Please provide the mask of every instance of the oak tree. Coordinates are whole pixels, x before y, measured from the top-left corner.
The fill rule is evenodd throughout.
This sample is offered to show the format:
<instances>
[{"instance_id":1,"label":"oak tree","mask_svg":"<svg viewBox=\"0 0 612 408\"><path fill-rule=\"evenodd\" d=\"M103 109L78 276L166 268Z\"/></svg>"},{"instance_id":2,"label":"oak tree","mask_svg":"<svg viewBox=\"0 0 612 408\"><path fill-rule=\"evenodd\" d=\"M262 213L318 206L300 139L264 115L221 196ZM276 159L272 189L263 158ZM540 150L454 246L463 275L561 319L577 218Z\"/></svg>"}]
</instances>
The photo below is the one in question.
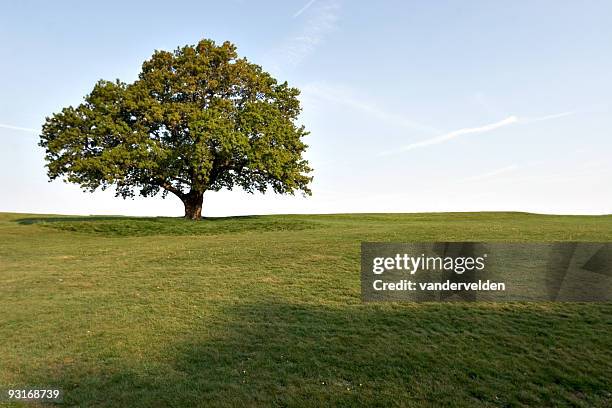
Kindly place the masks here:
<instances>
[{"instance_id":1,"label":"oak tree","mask_svg":"<svg viewBox=\"0 0 612 408\"><path fill-rule=\"evenodd\" d=\"M201 217L204 192L239 187L249 192L272 190L280 194L300 192L309 195L310 167L302 156L307 146L301 140L309 133L296 123L300 111L299 90L279 82L259 66L237 56L236 47L227 41L218 46L211 40L202 40L197 45L178 48L173 52L155 51L152 57L143 63L138 79L129 84L119 81L99 81L81 105L67 107L47 118L43 128L39 145L45 148L49 178L78 184L88 192L115 186L117 196L130 197L174 194L184 202L186 218L197 220Z\"/></svg>"}]
</instances>

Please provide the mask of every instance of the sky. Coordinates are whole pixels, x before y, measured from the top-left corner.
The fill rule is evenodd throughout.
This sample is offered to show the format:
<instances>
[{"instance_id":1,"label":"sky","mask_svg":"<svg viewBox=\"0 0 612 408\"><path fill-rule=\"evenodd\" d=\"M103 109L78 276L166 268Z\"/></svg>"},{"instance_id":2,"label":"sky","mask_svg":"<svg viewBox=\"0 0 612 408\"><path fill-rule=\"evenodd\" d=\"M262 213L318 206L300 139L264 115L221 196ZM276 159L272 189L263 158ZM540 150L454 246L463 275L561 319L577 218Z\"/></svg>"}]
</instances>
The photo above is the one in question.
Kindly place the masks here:
<instances>
[{"instance_id":1,"label":"sky","mask_svg":"<svg viewBox=\"0 0 612 408\"><path fill-rule=\"evenodd\" d=\"M111 191L83 193L78 186L47 180L43 149L36 145L43 120L66 106L80 104L98 79L135 81L143 61L157 49L169 50L207 38L236 43L239 54L258 64L277 78L301 89L303 111L299 121L310 131L306 156L314 170L311 197L250 194L237 190L206 193L203 213L207 216L285 213L492 211L500 210L571 214L612 214L612 1L383 1L301 0L272 2L226 1L100 1L26 1L4 3L0 16L0 211L57 214L106 214L182 216L182 203L174 196L122 200Z\"/></svg>"}]
</instances>

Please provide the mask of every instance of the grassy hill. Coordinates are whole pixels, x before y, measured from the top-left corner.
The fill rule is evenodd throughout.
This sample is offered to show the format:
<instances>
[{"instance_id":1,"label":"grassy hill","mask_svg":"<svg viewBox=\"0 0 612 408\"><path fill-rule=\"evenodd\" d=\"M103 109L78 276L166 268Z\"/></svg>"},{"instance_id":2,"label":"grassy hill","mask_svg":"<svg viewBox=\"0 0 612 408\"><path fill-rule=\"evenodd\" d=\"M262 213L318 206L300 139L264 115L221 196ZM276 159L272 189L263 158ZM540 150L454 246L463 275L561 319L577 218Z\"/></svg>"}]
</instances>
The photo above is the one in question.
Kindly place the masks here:
<instances>
[{"instance_id":1,"label":"grassy hill","mask_svg":"<svg viewBox=\"0 0 612 408\"><path fill-rule=\"evenodd\" d=\"M50 216L2 213L0 223L0 386L55 386L63 389L65 406L129 407L176 406L405 406L610 406L612 402L612 304L512 303L363 304L360 299L359 250L361 241L473 240L504 241L612 241L612 216L547 216L518 213L395 214L257 216L210 219L197 223L169 218L90 217Z\"/></svg>"}]
</instances>

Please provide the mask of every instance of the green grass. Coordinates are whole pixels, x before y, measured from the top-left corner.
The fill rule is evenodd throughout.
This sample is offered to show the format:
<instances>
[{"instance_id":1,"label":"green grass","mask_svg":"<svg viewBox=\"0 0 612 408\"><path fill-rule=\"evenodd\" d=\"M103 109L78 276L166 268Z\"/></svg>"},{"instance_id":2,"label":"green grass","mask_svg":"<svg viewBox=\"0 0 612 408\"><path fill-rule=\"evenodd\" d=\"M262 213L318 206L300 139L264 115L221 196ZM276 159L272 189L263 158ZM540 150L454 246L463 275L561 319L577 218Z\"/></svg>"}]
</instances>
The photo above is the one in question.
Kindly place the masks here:
<instances>
[{"instance_id":1,"label":"green grass","mask_svg":"<svg viewBox=\"0 0 612 408\"><path fill-rule=\"evenodd\" d=\"M450 407L563 406L612 406L612 304L524 303L393 303L363 304L360 299L359 250L361 241L479 240L498 241L612 241L612 216L546 216L515 213L397 214L261 216L210 219L197 223L169 218L81 217L2 214L0 219L0 386L55 386L64 389L64 406L104 407L269 406L446 406Z\"/></svg>"}]
</instances>

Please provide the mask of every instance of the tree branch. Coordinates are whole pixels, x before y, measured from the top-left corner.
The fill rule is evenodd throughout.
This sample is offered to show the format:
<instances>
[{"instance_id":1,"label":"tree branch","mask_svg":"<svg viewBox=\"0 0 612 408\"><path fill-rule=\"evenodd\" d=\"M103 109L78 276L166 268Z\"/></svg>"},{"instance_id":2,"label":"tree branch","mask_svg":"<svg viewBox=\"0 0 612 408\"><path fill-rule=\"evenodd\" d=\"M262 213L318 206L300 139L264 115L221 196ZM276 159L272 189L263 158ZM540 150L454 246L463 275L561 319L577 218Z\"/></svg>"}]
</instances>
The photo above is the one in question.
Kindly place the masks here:
<instances>
[{"instance_id":1,"label":"tree branch","mask_svg":"<svg viewBox=\"0 0 612 408\"><path fill-rule=\"evenodd\" d=\"M161 187L170 192L174 194L178 197L182 199L184 198L186 194L184 193L179 189L173 186L172 184L165 180L157 180L157 184Z\"/></svg>"}]
</instances>

